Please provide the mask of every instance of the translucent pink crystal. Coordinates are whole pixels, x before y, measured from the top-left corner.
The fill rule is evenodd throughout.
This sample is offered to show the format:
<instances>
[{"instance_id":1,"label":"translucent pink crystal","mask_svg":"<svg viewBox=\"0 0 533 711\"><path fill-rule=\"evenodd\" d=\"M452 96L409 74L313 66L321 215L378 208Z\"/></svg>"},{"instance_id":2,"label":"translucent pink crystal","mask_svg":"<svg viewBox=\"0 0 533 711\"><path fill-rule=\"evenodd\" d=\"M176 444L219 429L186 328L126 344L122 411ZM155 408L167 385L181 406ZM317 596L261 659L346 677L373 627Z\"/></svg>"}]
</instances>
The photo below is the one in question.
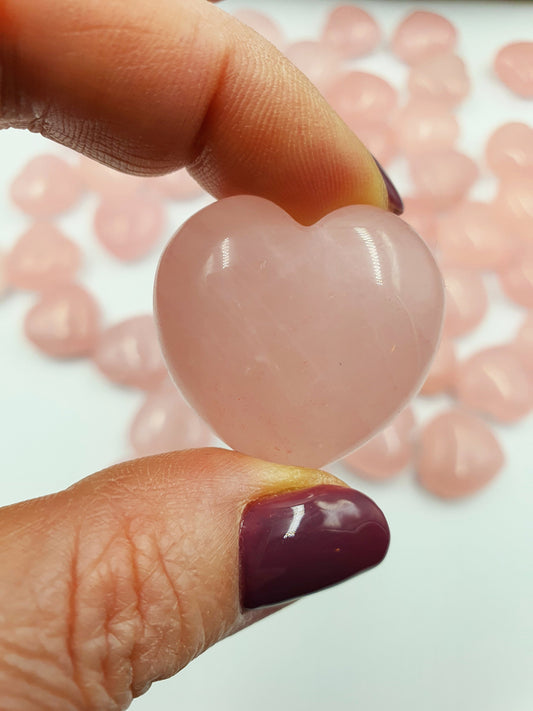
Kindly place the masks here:
<instances>
[{"instance_id":1,"label":"translucent pink crystal","mask_svg":"<svg viewBox=\"0 0 533 711\"><path fill-rule=\"evenodd\" d=\"M110 198L126 196L139 192L146 185L147 178L125 174L84 156L79 157L78 171L84 185L87 189Z\"/></svg>"},{"instance_id":2,"label":"translucent pink crystal","mask_svg":"<svg viewBox=\"0 0 533 711\"><path fill-rule=\"evenodd\" d=\"M77 285L71 284L46 291L29 311L26 316L24 324L26 336L35 346L50 356L59 357L71 357L89 355L96 344L99 333L99 309L93 297L83 288Z\"/></svg>"},{"instance_id":3,"label":"translucent pink crystal","mask_svg":"<svg viewBox=\"0 0 533 711\"><path fill-rule=\"evenodd\" d=\"M459 409L453 409L440 414L425 427L421 436L417 468L419 481L428 491L442 498L453 499L473 494L488 484L498 474L504 463L504 456L500 446L493 432L480 418Z\"/></svg>"},{"instance_id":4,"label":"translucent pink crystal","mask_svg":"<svg viewBox=\"0 0 533 711\"><path fill-rule=\"evenodd\" d=\"M428 245L435 247L437 243L436 238L436 214L433 208L426 199L414 196L403 197L404 211L402 215L402 219L412 226L415 231L421 236Z\"/></svg>"},{"instance_id":5,"label":"translucent pink crystal","mask_svg":"<svg viewBox=\"0 0 533 711\"><path fill-rule=\"evenodd\" d=\"M408 88L412 96L422 99L436 101L454 106L464 100L470 91L470 82L463 59L451 53L443 53L422 60L412 68L408 79Z\"/></svg>"},{"instance_id":6,"label":"translucent pink crystal","mask_svg":"<svg viewBox=\"0 0 533 711\"><path fill-rule=\"evenodd\" d=\"M199 196L204 193L203 189L189 174L186 169L182 169L167 175L152 178L148 184L149 187L153 187L158 193L167 198L174 200L188 200Z\"/></svg>"},{"instance_id":7,"label":"translucent pink crystal","mask_svg":"<svg viewBox=\"0 0 533 711\"><path fill-rule=\"evenodd\" d=\"M511 122L501 125L489 138L485 150L487 162L493 172L502 177L526 175L533 177L533 128L524 123L516 122Z\"/></svg>"},{"instance_id":8,"label":"translucent pink crystal","mask_svg":"<svg viewBox=\"0 0 533 711\"><path fill-rule=\"evenodd\" d=\"M423 380L439 336L443 299L441 276L428 248L404 222L390 213L366 205L341 208L307 229L272 203L249 195L223 199L198 212L180 228L163 254L156 279L155 310L166 364L190 403L224 441L236 449L272 461L317 467L342 457L398 413Z\"/></svg>"},{"instance_id":9,"label":"translucent pink crystal","mask_svg":"<svg viewBox=\"0 0 533 711\"><path fill-rule=\"evenodd\" d=\"M263 13L249 9L244 9L236 11L233 15L236 19L252 28L275 46L282 50L286 44L286 39L282 29L275 21Z\"/></svg>"},{"instance_id":10,"label":"translucent pink crystal","mask_svg":"<svg viewBox=\"0 0 533 711\"><path fill-rule=\"evenodd\" d=\"M322 37L323 42L336 48L344 58L352 58L362 56L369 53L376 48L381 39L381 33L378 25L374 18L363 9L352 5L342 5L333 9L328 16Z\"/></svg>"},{"instance_id":11,"label":"translucent pink crystal","mask_svg":"<svg viewBox=\"0 0 533 711\"><path fill-rule=\"evenodd\" d=\"M512 346L508 345L482 350L457 366L456 389L458 399L468 408L490 416L496 420L503 422L512 422L520 419L529 413L533 407L533 383Z\"/></svg>"},{"instance_id":12,"label":"translucent pink crystal","mask_svg":"<svg viewBox=\"0 0 533 711\"><path fill-rule=\"evenodd\" d=\"M398 99L396 90L386 81L380 77L370 73L359 71L353 71L342 74L333 82L324 95L334 109L349 126L353 126L356 121L373 122L371 121L383 122L396 108Z\"/></svg>"},{"instance_id":13,"label":"translucent pink crystal","mask_svg":"<svg viewBox=\"0 0 533 711\"><path fill-rule=\"evenodd\" d=\"M403 470L412 460L414 452L413 435L415 424L414 414L411 408L407 407L386 427L367 442L342 460L344 464L364 477L377 480L387 479Z\"/></svg>"},{"instance_id":14,"label":"translucent pink crystal","mask_svg":"<svg viewBox=\"0 0 533 711\"><path fill-rule=\"evenodd\" d=\"M134 195L128 196L103 199L95 212L94 221L94 230L99 241L117 258L126 261L136 260L148 254L159 241L164 227L165 215L163 203L154 195Z\"/></svg>"},{"instance_id":15,"label":"translucent pink crystal","mask_svg":"<svg viewBox=\"0 0 533 711\"><path fill-rule=\"evenodd\" d=\"M442 393L451 390L454 384L455 372L457 361L453 341L449 338L443 338L438 349L427 377L421 389L420 394L428 396Z\"/></svg>"},{"instance_id":16,"label":"translucent pink crystal","mask_svg":"<svg viewBox=\"0 0 533 711\"><path fill-rule=\"evenodd\" d=\"M533 42L529 41L525 42L518 42L507 45L500 50L496 56L494 63L494 68L495 72L501 81L512 91L520 96L527 98L533 98Z\"/></svg>"},{"instance_id":17,"label":"translucent pink crystal","mask_svg":"<svg viewBox=\"0 0 533 711\"><path fill-rule=\"evenodd\" d=\"M519 330L513 343L514 348L525 369L533 377L533 310L526 317Z\"/></svg>"},{"instance_id":18,"label":"translucent pink crystal","mask_svg":"<svg viewBox=\"0 0 533 711\"><path fill-rule=\"evenodd\" d=\"M415 11L409 15L398 25L391 42L392 51L402 60L409 64L413 64L440 52L454 50L457 38L457 34L453 25L445 18L435 13L426 11Z\"/></svg>"},{"instance_id":19,"label":"translucent pink crystal","mask_svg":"<svg viewBox=\"0 0 533 711\"><path fill-rule=\"evenodd\" d=\"M447 337L457 337L465 334L474 329L483 320L488 308L488 295L481 275L475 272L453 268L445 268L443 272L445 284L446 303L443 332Z\"/></svg>"},{"instance_id":20,"label":"translucent pink crystal","mask_svg":"<svg viewBox=\"0 0 533 711\"><path fill-rule=\"evenodd\" d=\"M395 132L389 125L383 122L359 120L353 122L348 124L372 154L378 160L382 166L386 166L395 156L397 152L397 145Z\"/></svg>"},{"instance_id":21,"label":"translucent pink crystal","mask_svg":"<svg viewBox=\"0 0 533 711\"><path fill-rule=\"evenodd\" d=\"M285 53L286 57L303 72L316 87L322 91L326 90L333 80L339 70L341 63L341 56L337 50L329 46L319 42L313 41L303 41L292 44L286 48Z\"/></svg>"},{"instance_id":22,"label":"translucent pink crystal","mask_svg":"<svg viewBox=\"0 0 533 711\"><path fill-rule=\"evenodd\" d=\"M105 330L101 335L93 355L93 360L101 372L109 379L118 384L146 389L152 389L165 378L167 371L162 358L153 317L147 314L127 319Z\"/></svg>"},{"instance_id":23,"label":"translucent pink crystal","mask_svg":"<svg viewBox=\"0 0 533 711\"><path fill-rule=\"evenodd\" d=\"M133 421L130 431L130 441L135 451L138 456L146 456L170 451L211 446L215 443L213 434L207 425L186 402L176 387L167 378L156 389L149 393Z\"/></svg>"},{"instance_id":24,"label":"translucent pink crystal","mask_svg":"<svg viewBox=\"0 0 533 711\"><path fill-rule=\"evenodd\" d=\"M520 176L514 175L501 180L497 195L494 201L495 208L507 221L511 230L516 230L528 243L532 243L533 227L533 176L524 175Z\"/></svg>"},{"instance_id":25,"label":"translucent pink crystal","mask_svg":"<svg viewBox=\"0 0 533 711\"><path fill-rule=\"evenodd\" d=\"M431 152L453 148L457 140L460 131L458 122L454 114L449 111L445 105L437 102L417 99L411 101L398 113L394 123L398 141L402 153L409 155Z\"/></svg>"},{"instance_id":26,"label":"translucent pink crystal","mask_svg":"<svg viewBox=\"0 0 533 711\"><path fill-rule=\"evenodd\" d=\"M73 207L81 197L82 191L82 184L74 167L55 155L39 155L29 161L19 174L15 178L11 186L11 197L13 201L21 210L35 218L48 218L59 214Z\"/></svg>"},{"instance_id":27,"label":"translucent pink crystal","mask_svg":"<svg viewBox=\"0 0 533 711\"><path fill-rule=\"evenodd\" d=\"M499 273L500 284L505 294L515 303L529 308L533 308L533 239L531 247L521 254L519 256L515 262Z\"/></svg>"},{"instance_id":28,"label":"translucent pink crystal","mask_svg":"<svg viewBox=\"0 0 533 711\"><path fill-rule=\"evenodd\" d=\"M464 201L440 217L437 224L437 240L440 248L441 264L469 268L489 270L497 270L509 265L518 252L520 244L515 234L507 229L507 225L490 204L472 201Z\"/></svg>"},{"instance_id":29,"label":"translucent pink crystal","mask_svg":"<svg viewBox=\"0 0 533 711\"><path fill-rule=\"evenodd\" d=\"M450 207L466 197L477 178L479 173L476 163L470 157L452 149L411 157L410 162L411 176L419 196L424 199L435 209L442 210Z\"/></svg>"},{"instance_id":30,"label":"translucent pink crystal","mask_svg":"<svg viewBox=\"0 0 533 711\"><path fill-rule=\"evenodd\" d=\"M81 264L81 253L79 247L53 225L46 222L38 222L23 233L13 247L7 258L6 267L8 279L13 286L22 289L27 289L40 291L58 285L69 282L73 279Z\"/></svg>"}]
</instances>

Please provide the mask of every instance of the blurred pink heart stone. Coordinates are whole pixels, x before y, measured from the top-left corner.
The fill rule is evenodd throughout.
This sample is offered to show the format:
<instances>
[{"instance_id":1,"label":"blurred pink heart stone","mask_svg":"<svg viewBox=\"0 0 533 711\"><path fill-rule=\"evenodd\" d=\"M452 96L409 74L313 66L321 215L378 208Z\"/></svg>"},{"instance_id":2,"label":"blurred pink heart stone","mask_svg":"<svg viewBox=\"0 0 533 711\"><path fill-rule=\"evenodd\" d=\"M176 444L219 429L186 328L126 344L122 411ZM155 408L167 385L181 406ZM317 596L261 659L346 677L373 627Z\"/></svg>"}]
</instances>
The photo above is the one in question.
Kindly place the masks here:
<instances>
[{"instance_id":1,"label":"blurred pink heart stone","mask_svg":"<svg viewBox=\"0 0 533 711\"><path fill-rule=\"evenodd\" d=\"M515 233L508 230L507 225L490 204L472 201L464 201L440 217L437 223L437 240L440 251L440 261L441 265L488 270L499 270L507 267L516 256L521 245Z\"/></svg>"},{"instance_id":2,"label":"blurred pink heart stone","mask_svg":"<svg viewBox=\"0 0 533 711\"><path fill-rule=\"evenodd\" d=\"M137 456L146 456L170 451L211 446L215 443L214 435L208 426L185 401L175 385L167 379L162 382L157 388L148 393L144 402L133 420L130 431L130 441Z\"/></svg>"},{"instance_id":3,"label":"blurred pink heart stone","mask_svg":"<svg viewBox=\"0 0 533 711\"><path fill-rule=\"evenodd\" d=\"M526 370L533 378L533 311L530 311L521 325L514 341L513 346Z\"/></svg>"},{"instance_id":4,"label":"blurred pink heart stone","mask_svg":"<svg viewBox=\"0 0 533 711\"><path fill-rule=\"evenodd\" d=\"M341 63L341 56L337 50L332 47L316 41L301 41L292 44L287 47L285 51L286 57L307 76L310 81L322 92L326 90L332 82L339 70Z\"/></svg>"},{"instance_id":5,"label":"blurred pink heart stone","mask_svg":"<svg viewBox=\"0 0 533 711\"><path fill-rule=\"evenodd\" d=\"M481 323L488 309L489 304L487 292L481 274L467 270L455 268L443 268L446 302L443 331L446 336L453 338L464 335L472 330Z\"/></svg>"},{"instance_id":6,"label":"blurred pink heart stone","mask_svg":"<svg viewBox=\"0 0 533 711\"><path fill-rule=\"evenodd\" d=\"M443 338L440 344L426 379L420 391L421 395L428 396L443 393L451 390L454 384L455 372L457 362L453 340L449 338Z\"/></svg>"},{"instance_id":7,"label":"blurred pink heart stone","mask_svg":"<svg viewBox=\"0 0 533 711\"><path fill-rule=\"evenodd\" d=\"M452 499L470 495L484 487L498 474L504 463L504 456L497 439L489 427L479 418L460 409L453 409L442 413L427 424L421 434L417 466L418 478L421 485L435 495L447 499Z\"/></svg>"},{"instance_id":8,"label":"blurred pink heart stone","mask_svg":"<svg viewBox=\"0 0 533 711\"><path fill-rule=\"evenodd\" d=\"M533 176L525 175L511 175L500 181L498 192L493 203L495 208L508 223L508 229L517 231L523 238L527 244L533 244Z\"/></svg>"},{"instance_id":9,"label":"blurred pink heart stone","mask_svg":"<svg viewBox=\"0 0 533 711\"><path fill-rule=\"evenodd\" d=\"M396 109L398 100L396 91L387 81L376 75L361 71L351 71L340 75L332 82L326 92L325 97L334 109L349 126L353 125L355 121L378 122L383 122L384 118L389 117Z\"/></svg>"},{"instance_id":10,"label":"blurred pink heart stone","mask_svg":"<svg viewBox=\"0 0 533 711\"><path fill-rule=\"evenodd\" d=\"M154 387L164 379L167 373L158 342L156 327L152 316L148 314L127 319L110 327L103 331L93 354L93 359L97 367L108 379L117 384L145 389L150 389Z\"/></svg>"},{"instance_id":11,"label":"blurred pink heart stone","mask_svg":"<svg viewBox=\"0 0 533 711\"><path fill-rule=\"evenodd\" d=\"M104 198L100 203L94 215L94 231L100 243L112 254L117 258L126 261L136 260L148 254L160 240L164 226L165 212L161 198L151 194L143 195L134 195L110 198Z\"/></svg>"},{"instance_id":12,"label":"blurred pink heart stone","mask_svg":"<svg viewBox=\"0 0 533 711\"><path fill-rule=\"evenodd\" d=\"M461 58L453 54L446 53L434 55L421 61L412 67L408 80L408 88L412 96L421 99L437 101L452 106L458 104L466 98L470 89L470 82L464 62Z\"/></svg>"},{"instance_id":13,"label":"blurred pink heart stone","mask_svg":"<svg viewBox=\"0 0 533 711\"><path fill-rule=\"evenodd\" d=\"M529 308L533 308L533 238L531 246L518 256L515 262L500 272L499 275L500 284L507 297L517 304Z\"/></svg>"},{"instance_id":14,"label":"blurred pink heart stone","mask_svg":"<svg viewBox=\"0 0 533 711\"><path fill-rule=\"evenodd\" d=\"M286 44L286 39L283 31L277 23L265 14L251 9L242 9L233 13L233 16L241 22L247 25L260 34L279 49L283 50Z\"/></svg>"},{"instance_id":15,"label":"blurred pink heart stone","mask_svg":"<svg viewBox=\"0 0 533 711\"><path fill-rule=\"evenodd\" d=\"M407 407L386 427L367 442L343 459L342 463L363 477L375 480L386 480L402 471L412 461L414 452L414 438L415 418L411 408Z\"/></svg>"},{"instance_id":16,"label":"blurred pink heart stone","mask_svg":"<svg viewBox=\"0 0 533 711\"><path fill-rule=\"evenodd\" d=\"M365 55L373 51L381 41L381 32L376 20L363 9L352 5L342 5L333 9L328 16L322 35L322 42L335 48L343 57L348 59Z\"/></svg>"},{"instance_id":17,"label":"blurred pink heart stone","mask_svg":"<svg viewBox=\"0 0 533 711\"><path fill-rule=\"evenodd\" d=\"M19 288L39 291L72 281L81 264L81 252L77 245L52 224L45 222L37 222L20 236L8 255L6 262L6 268L8 279L13 286Z\"/></svg>"},{"instance_id":18,"label":"blurred pink heart stone","mask_svg":"<svg viewBox=\"0 0 533 711\"><path fill-rule=\"evenodd\" d=\"M499 51L494 61L494 69L496 74L503 83L512 91L519 96L526 98L533 98L533 41L525 41L508 44Z\"/></svg>"},{"instance_id":19,"label":"blurred pink heart stone","mask_svg":"<svg viewBox=\"0 0 533 711\"><path fill-rule=\"evenodd\" d=\"M508 176L519 175L526 175L533 178L533 128L526 124L518 122L510 122L500 126L492 133L487 142L485 152L487 162L492 171L497 175L504 178Z\"/></svg>"},{"instance_id":20,"label":"blurred pink heart stone","mask_svg":"<svg viewBox=\"0 0 533 711\"><path fill-rule=\"evenodd\" d=\"M393 214L368 206L348 206L333 212L311 227L303 227L270 201L250 196L237 196L218 201L194 215L178 230L163 254L156 277L155 310L163 352L169 371L190 403L221 438L233 448L270 461L316 467L341 458L394 417L418 389L428 369L438 341L443 309L443 291L440 273L428 248L411 228Z\"/></svg>"},{"instance_id":21,"label":"blurred pink heart stone","mask_svg":"<svg viewBox=\"0 0 533 711\"><path fill-rule=\"evenodd\" d=\"M403 197L404 211L401 218L410 225L424 240L430 247L435 247L437 243L436 236L436 215L432 206L428 204L426 199L414 196Z\"/></svg>"},{"instance_id":22,"label":"blurred pink heart stone","mask_svg":"<svg viewBox=\"0 0 533 711\"><path fill-rule=\"evenodd\" d=\"M412 156L409 162L411 176L419 197L425 199L434 209L441 210L447 209L467 197L470 190L478 177L479 171L475 162L464 154L452 149Z\"/></svg>"},{"instance_id":23,"label":"blurred pink heart stone","mask_svg":"<svg viewBox=\"0 0 533 711\"><path fill-rule=\"evenodd\" d=\"M487 415L500 422L513 422L527 415L533 409L533 383L512 346L506 345L486 349L478 352L459 365L457 369L456 390L459 401L468 408Z\"/></svg>"},{"instance_id":24,"label":"blurred pink heart stone","mask_svg":"<svg viewBox=\"0 0 533 711\"><path fill-rule=\"evenodd\" d=\"M26 336L40 350L53 357L72 357L89 355L97 342L99 331L99 309L93 297L81 286L70 284L45 291L26 315L24 325Z\"/></svg>"},{"instance_id":25,"label":"blurred pink heart stone","mask_svg":"<svg viewBox=\"0 0 533 711\"><path fill-rule=\"evenodd\" d=\"M59 214L73 207L81 197L83 188L75 168L58 156L45 154L37 156L30 160L12 182L11 189L11 197L13 201L22 211L35 218L49 218Z\"/></svg>"},{"instance_id":26,"label":"blurred pink heart stone","mask_svg":"<svg viewBox=\"0 0 533 711\"><path fill-rule=\"evenodd\" d=\"M457 33L455 27L444 17L436 13L425 11L415 11L410 14L399 24L394 33L391 43L391 48L394 54L408 64L413 64L427 58L436 53L447 51L453 51L457 40Z\"/></svg>"},{"instance_id":27,"label":"blurred pink heart stone","mask_svg":"<svg viewBox=\"0 0 533 711\"><path fill-rule=\"evenodd\" d=\"M403 154L410 155L431 152L453 148L459 136L459 124L454 114L444 105L438 102L418 99L414 99L398 112L394 122L397 138Z\"/></svg>"}]
</instances>

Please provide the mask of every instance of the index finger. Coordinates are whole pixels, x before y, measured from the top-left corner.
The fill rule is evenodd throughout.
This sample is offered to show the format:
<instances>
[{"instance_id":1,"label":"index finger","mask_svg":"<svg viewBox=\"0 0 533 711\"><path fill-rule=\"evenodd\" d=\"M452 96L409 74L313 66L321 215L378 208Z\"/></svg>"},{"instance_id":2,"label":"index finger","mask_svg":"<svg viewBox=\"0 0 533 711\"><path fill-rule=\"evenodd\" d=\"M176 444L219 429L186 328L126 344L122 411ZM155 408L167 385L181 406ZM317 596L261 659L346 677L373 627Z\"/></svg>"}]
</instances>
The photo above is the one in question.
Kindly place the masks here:
<instances>
[{"instance_id":1,"label":"index finger","mask_svg":"<svg viewBox=\"0 0 533 711\"><path fill-rule=\"evenodd\" d=\"M357 203L388 207L387 188L372 157L306 78L269 43L207 0L161 0L156 3L131 0L0 0L0 127L25 127L121 170L141 175L160 174L185 166L204 187L218 198L248 192L274 201L302 223L310 223L342 205Z\"/></svg>"}]
</instances>

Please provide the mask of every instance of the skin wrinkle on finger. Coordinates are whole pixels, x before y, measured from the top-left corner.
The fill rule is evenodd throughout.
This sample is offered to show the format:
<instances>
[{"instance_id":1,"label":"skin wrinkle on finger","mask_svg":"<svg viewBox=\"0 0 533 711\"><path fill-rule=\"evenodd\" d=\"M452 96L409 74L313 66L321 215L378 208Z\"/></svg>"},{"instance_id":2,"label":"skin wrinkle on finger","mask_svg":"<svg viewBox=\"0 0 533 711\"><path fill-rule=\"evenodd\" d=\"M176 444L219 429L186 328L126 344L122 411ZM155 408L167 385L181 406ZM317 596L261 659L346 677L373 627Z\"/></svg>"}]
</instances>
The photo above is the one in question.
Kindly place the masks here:
<instances>
[{"instance_id":1,"label":"skin wrinkle on finger","mask_svg":"<svg viewBox=\"0 0 533 711\"><path fill-rule=\"evenodd\" d=\"M3 84L11 87L10 125L26 125L61 143L125 171L140 174L158 174L189 165L194 176L218 198L244 192L260 195L278 203L298 220L308 224L341 205L360 202L387 208L386 188L371 157L307 79L268 42L212 4L202 1L166 0L149 5L139 0L47 0L47 33L43 33L33 0L2 0L10 19L0 36L0 50L4 57L4 70L17 75Z\"/></svg>"}]
</instances>

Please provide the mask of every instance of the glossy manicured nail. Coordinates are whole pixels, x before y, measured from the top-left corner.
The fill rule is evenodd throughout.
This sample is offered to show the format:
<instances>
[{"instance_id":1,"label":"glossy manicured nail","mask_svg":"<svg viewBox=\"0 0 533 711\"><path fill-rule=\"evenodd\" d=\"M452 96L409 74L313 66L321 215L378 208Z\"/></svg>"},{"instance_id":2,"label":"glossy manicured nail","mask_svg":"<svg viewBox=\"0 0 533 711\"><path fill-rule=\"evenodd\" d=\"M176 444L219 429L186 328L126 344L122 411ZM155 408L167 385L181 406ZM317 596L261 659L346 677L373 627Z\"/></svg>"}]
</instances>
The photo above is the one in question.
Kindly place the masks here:
<instances>
[{"instance_id":1,"label":"glossy manicured nail","mask_svg":"<svg viewBox=\"0 0 533 711\"><path fill-rule=\"evenodd\" d=\"M242 607L248 609L273 605L294 599L340 582L380 563L386 555L390 538L389 529L384 515L374 502L362 493L339 486L323 485L314 488L290 492L261 499L248 505L243 513L240 535L240 582Z\"/></svg>"},{"instance_id":2,"label":"glossy manicured nail","mask_svg":"<svg viewBox=\"0 0 533 711\"><path fill-rule=\"evenodd\" d=\"M373 156L375 162L384 180L387 189L389 204L389 210L395 214L400 215L403 213L404 209L403 202L397 190L386 172L375 157Z\"/></svg>"}]
</instances>

